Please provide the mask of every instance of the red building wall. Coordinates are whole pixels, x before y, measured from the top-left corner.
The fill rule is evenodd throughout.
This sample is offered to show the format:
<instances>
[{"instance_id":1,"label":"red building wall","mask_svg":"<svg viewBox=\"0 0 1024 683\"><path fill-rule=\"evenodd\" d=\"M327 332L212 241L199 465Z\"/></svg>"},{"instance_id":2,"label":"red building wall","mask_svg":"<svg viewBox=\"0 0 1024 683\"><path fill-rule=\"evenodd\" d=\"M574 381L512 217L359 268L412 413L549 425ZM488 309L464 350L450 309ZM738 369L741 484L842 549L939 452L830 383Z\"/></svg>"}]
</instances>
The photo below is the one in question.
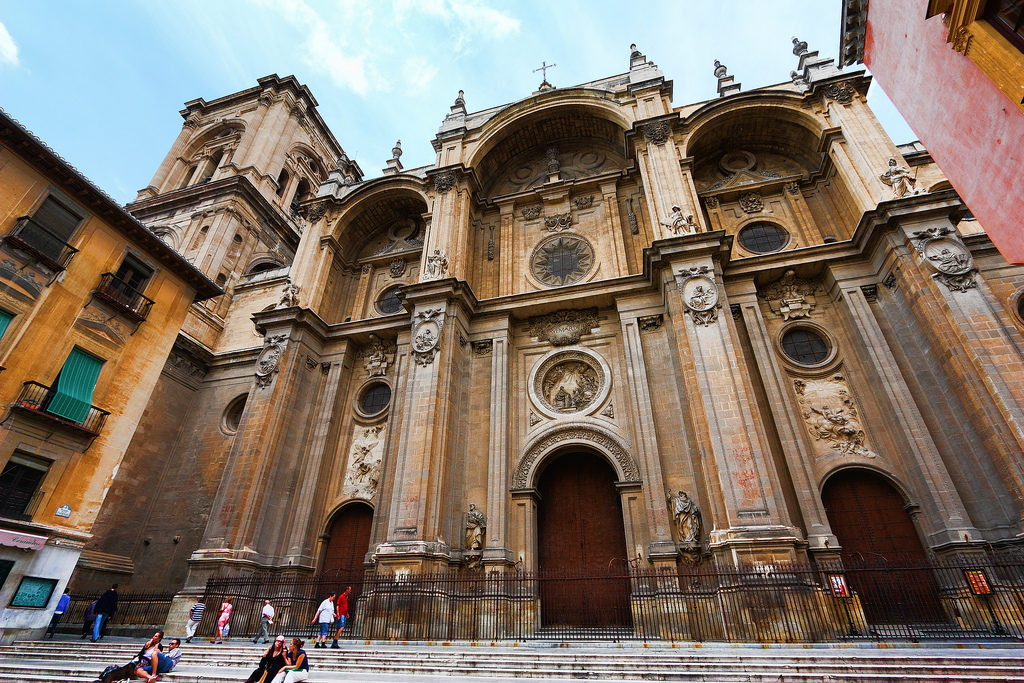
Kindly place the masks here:
<instances>
[{"instance_id":1,"label":"red building wall","mask_svg":"<svg viewBox=\"0 0 1024 683\"><path fill-rule=\"evenodd\" d=\"M1024 112L1020 111L970 59L954 51L945 39L947 30L941 16L925 19L928 0L887 0L869 4L864 62L982 225L1005 258L1012 263L1024 263Z\"/></svg>"}]
</instances>

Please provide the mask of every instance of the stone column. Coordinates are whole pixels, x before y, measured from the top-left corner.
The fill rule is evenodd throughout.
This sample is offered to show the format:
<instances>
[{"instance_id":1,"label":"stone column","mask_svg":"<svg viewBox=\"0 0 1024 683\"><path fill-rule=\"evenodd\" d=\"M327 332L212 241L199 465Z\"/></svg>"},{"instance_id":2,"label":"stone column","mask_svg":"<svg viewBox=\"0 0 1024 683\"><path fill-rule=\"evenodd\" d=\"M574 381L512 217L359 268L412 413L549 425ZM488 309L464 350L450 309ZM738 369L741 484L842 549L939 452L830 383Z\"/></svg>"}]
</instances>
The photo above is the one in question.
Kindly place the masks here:
<instances>
[{"instance_id":1,"label":"stone column","mask_svg":"<svg viewBox=\"0 0 1024 683\"><path fill-rule=\"evenodd\" d=\"M148 187L140 192L136 199L136 201L176 189L166 185L171 178L171 172L175 167L187 144L191 139L196 130L196 125L190 121L185 121L178 136L152 178Z\"/></svg>"},{"instance_id":2,"label":"stone column","mask_svg":"<svg viewBox=\"0 0 1024 683\"><path fill-rule=\"evenodd\" d=\"M491 331L491 406L489 430L488 493L486 512L488 538L483 553L484 562L507 563L511 558L508 535L509 502L508 485L510 480L509 467L509 403L510 381L509 367L511 318L506 315L500 322L500 328Z\"/></svg>"},{"instance_id":3,"label":"stone column","mask_svg":"<svg viewBox=\"0 0 1024 683\"><path fill-rule=\"evenodd\" d=\"M875 401L884 401L885 410L891 417L888 423L891 432L900 442L903 462L907 472L917 480L917 493L928 512L925 517L928 544L932 546L964 542L964 536L977 540L982 537L972 524L922 416L906 383L861 287L847 283L839 283L843 294L841 305L845 305L852 324L848 326L852 338L857 339L870 367L875 369L883 395L875 395Z\"/></svg>"},{"instance_id":4,"label":"stone column","mask_svg":"<svg viewBox=\"0 0 1024 683\"><path fill-rule=\"evenodd\" d=\"M622 329L630 402L630 412L637 458L641 465L644 484L642 492L643 511L650 538L644 555L657 563L664 561L674 562L678 552L671 534L668 508L665 495L667 488L663 473L654 417L649 407L653 402L648 382L648 372L642 345L638 320L635 313L631 314L622 310L624 301L617 301Z\"/></svg>"},{"instance_id":5,"label":"stone column","mask_svg":"<svg viewBox=\"0 0 1024 683\"><path fill-rule=\"evenodd\" d=\"M443 508L443 495L450 443L454 441L452 412L455 393L453 382L455 356L458 345L456 318L465 318L475 305L468 287L448 278L409 286L405 290L406 300L412 308L411 345L402 416L399 434L399 461L394 476L395 495L391 502L388 518L387 541L377 547L377 562L383 565L407 567L415 571L430 570L444 565L450 556L450 547L442 540L446 527L441 516L451 511Z\"/></svg>"},{"instance_id":6,"label":"stone column","mask_svg":"<svg viewBox=\"0 0 1024 683\"><path fill-rule=\"evenodd\" d=\"M448 257L448 270L443 276L466 280L468 274L467 253L470 241L469 237L470 193L463 175L453 167L441 170L431 176L434 188L431 212L433 218L427 237L420 266L421 278L425 275L429 257L438 249Z\"/></svg>"},{"instance_id":7,"label":"stone column","mask_svg":"<svg viewBox=\"0 0 1024 683\"><path fill-rule=\"evenodd\" d=\"M497 296L507 296L513 293L514 289L516 257L516 251L514 205L512 200L498 202L500 218L499 237L500 243L499 264L500 262L499 281Z\"/></svg>"},{"instance_id":8,"label":"stone column","mask_svg":"<svg viewBox=\"0 0 1024 683\"><path fill-rule=\"evenodd\" d=\"M803 421L788 393L786 376L780 365L758 302L752 279L746 283L730 283L730 303L739 306L762 381L799 505L811 552L825 552L830 547L838 547L838 542L830 528L818 488L816 475L814 471L815 453L809 449L803 436L804 428Z\"/></svg>"},{"instance_id":9,"label":"stone column","mask_svg":"<svg viewBox=\"0 0 1024 683\"><path fill-rule=\"evenodd\" d=\"M616 186L618 181L614 179L600 184L604 218L603 222L606 228L606 233L611 241L614 252L616 269L614 273L618 276L628 275L629 270L625 247L625 239L620 221Z\"/></svg>"},{"instance_id":10,"label":"stone column","mask_svg":"<svg viewBox=\"0 0 1024 683\"><path fill-rule=\"evenodd\" d=\"M712 492L713 529L709 535L712 551L730 554L732 561L762 559L775 562L795 559L794 546L801 541L788 516L751 385L739 363L740 354L716 258L723 246L724 231L654 242L652 258L662 260L671 268L672 279L666 283L666 299L677 342L680 365L692 380L690 403L698 446L708 480L707 489Z\"/></svg>"}]
</instances>

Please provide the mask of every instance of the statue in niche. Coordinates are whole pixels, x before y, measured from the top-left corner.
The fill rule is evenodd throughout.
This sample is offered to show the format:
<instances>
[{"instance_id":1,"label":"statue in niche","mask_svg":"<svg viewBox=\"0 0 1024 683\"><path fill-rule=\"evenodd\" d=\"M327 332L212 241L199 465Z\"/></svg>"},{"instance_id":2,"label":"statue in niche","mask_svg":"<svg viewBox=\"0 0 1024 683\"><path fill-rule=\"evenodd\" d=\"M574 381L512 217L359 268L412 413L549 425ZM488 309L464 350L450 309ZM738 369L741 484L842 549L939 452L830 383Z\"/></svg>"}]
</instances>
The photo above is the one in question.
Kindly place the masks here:
<instances>
[{"instance_id":1,"label":"statue in niche","mask_svg":"<svg viewBox=\"0 0 1024 683\"><path fill-rule=\"evenodd\" d=\"M546 161L548 173L553 175L559 173L560 169L560 165L558 155L559 153L557 147L550 147L546 153Z\"/></svg>"},{"instance_id":2,"label":"statue in niche","mask_svg":"<svg viewBox=\"0 0 1024 683\"><path fill-rule=\"evenodd\" d=\"M366 351L366 359L364 367L371 377L386 375L388 360L385 346L377 335L370 333L370 343Z\"/></svg>"},{"instance_id":3,"label":"statue in niche","mask_svg":"<svg viewBox=\"0 0 1024 683\"><path fill-rule=\"evenodd\" d=\"M885 184L892 187L893 198L898 199L910 194L915 194L916 177L912 176L909 169L906 167L898 165L894 158L890 158L887 171L879 176L880 180Z\"/></svg>"},{"instance_id":4,"label":"statue in niche","mask_svg":"<svg viewBox=\"0 0 1024 683\"><path fill-rule=\"evenodd\" d=\"M471 503L466 514L465 545L468 550L481 550L484 544L484 534L486 527L486 519L484 514Z\"/></svg>"},{"instance_id":5,"label":"statue in niche","mask_svg":"<svg viewBox=\"0 0 1024 683\"><path fill-rule=\"evenodd\" d=\"M673 205L671 214L668 221L661 221L662 225L670 228L675 235L684 234L692 234L696 233L698 226L695 222L692 214L688 215L684 217L678 205Z\"/></svg>"},{"instance_id":6,"label":"statue in niche","mask_svg":"<svg viewBox=\"0 0 1024 683\"><path fill-rule=\"evenodd\" d=\"M697 545L700 541L702 521L700 507L685 491L679 490L672 498L674 518L677 526L680 542L685 545Z\"/></svg>"},{"instance_id":7,"label":"statue in niche","mask_svg":"<svg viewBox=\"0 0 1024 683\"><path fill-rule=\"evenodd\" d=\"M276 307L277 309L298 306L299 302L298 294L300 290L300 287L288 280L282 291L282 296Z\"/></svg>"}]
</instances>

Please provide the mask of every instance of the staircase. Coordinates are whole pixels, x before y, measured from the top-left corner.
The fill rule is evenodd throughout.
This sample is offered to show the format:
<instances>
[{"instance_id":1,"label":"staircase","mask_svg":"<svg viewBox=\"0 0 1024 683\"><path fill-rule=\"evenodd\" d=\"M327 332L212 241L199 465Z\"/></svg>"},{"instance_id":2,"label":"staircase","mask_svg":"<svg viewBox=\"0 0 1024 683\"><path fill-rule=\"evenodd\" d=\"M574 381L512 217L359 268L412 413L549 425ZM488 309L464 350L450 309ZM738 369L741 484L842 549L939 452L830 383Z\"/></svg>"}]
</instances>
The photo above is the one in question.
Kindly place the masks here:
<instances>
[{"instance_id":1,"label":"staircase","mask_svg":"<svg viewBox=\"0 0 1024 683\"><path fill-rule=\"evenodd\" d=\"M831 647L776 647L713 645L698 647L644 646L640 644L586 643L534 643L515 645L393 645L344 641L340 650L307 649L311 665L311 682L334 683L407 681L427 683L450 677L474 677L485 683L525 679L612 681L625 680L795 683L829 681L836 683L915 681L969 682L1024 681L1024 649L1001 643L996 646L853 648ZM92 682L105 665L125 663L140 649L139 641L108 638L99 644L60 639L22 642L0 647L0 681L80 683ZM173 673L160 676L161 683L242 683L253 669L264 648L245 641L218 645L194 642L185 646L181 663Z\"/></svg>"}]
</instances>

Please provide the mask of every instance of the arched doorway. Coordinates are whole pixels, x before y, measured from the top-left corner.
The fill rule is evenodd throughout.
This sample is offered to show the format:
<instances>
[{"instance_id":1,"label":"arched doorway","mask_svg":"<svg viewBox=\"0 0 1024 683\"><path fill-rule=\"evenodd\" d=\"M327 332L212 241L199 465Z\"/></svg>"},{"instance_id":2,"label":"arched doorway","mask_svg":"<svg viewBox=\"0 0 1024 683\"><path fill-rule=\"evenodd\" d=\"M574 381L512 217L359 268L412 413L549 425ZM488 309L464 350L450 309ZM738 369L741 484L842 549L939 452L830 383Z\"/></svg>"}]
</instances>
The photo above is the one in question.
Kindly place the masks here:
<instances>
[{"instance_id":1,"label":"arched doorway","mask_svg":"<svg viewBox=\"0 0 1024 683\"><path fill-rule=\"evenodd\" d=\"M938 601L938 589L931 571L926 568L928 558L902 495L887 479L869 470L853 468L839 471L827 480L822 491L822 499L829 523L841 546L851 588L857 592L869 623L880 624L890 621L897 611L903 619L928 622L945 621L945 616Z\"/></svg>"},{"instance_id":2,"label":"arched doorway","mask_svg":"<svg viewBox=\"0 0 1024 683\"><path fill-rule=\"evenodd\" d=\"M355 611L361 591L364 574L364 558L369 548L373 511L371 507L364 503L351 503L343 507L335 513L328 528L328 539L323 554L322 570L327 590L343 591L348 585L353 588L348 600L350 620L355 618Z\"/></svg>"},{"instance_id":3,"label":"arched doorway","mask_svg":"<svg viewBox=\"0 0 1024 683\"><path fill-rule=\"evenodd\" d=\"M537 487L540 497L538 505L538 555L541 584L542 625L546 627L631 627L624 527L620 497L615 485L617 478L615 470L600 456L586 452L569 452L557 457L541 473Z\"/></svg>"}]
</instances>

